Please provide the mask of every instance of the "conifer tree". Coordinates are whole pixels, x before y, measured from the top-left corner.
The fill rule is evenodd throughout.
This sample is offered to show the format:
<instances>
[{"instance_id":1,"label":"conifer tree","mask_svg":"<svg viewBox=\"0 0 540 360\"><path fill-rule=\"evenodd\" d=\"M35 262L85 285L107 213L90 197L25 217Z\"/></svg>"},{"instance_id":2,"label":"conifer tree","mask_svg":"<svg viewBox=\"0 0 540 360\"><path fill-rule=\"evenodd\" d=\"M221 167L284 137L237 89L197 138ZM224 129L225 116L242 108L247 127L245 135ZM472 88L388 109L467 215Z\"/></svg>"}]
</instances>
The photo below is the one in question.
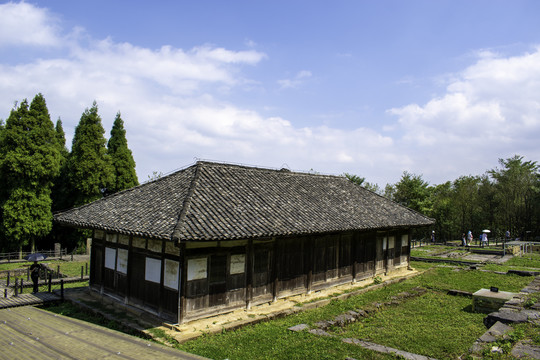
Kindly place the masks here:
<instances>
[{"instance_id":1,"label":"conifer tree","mask_svg":"<svg viewBox=\"0 0 540 360\"><path fill-rule=\"evenodd\" d=\"M79 206L101 198L108 188L114 184L114 170L107 152L106 145L106 140L104 136L105 131L102 125L102 121L98 113L98 108L95 101L90 109L85 109L75 130L72 146L72 150L68 158L67 165L70 193L72 202L71 206Z\"/></svg>"},{"instance_id":2,"label":"conifer tree","mask_svg":"<svg viewBox=\"0 0 540 360\"><path fill-rule=\"evenodd\" d=\"M39 94L34 97L29 108L26 100L22 101L18 108L12 110L2 133L0 144L0 169L4 186L0 205L2 216L1 226L4 234L12 247L20 247L31 243L33 250L36 240L47 235L51 231L52 223L51 198L50 197L52 184L60 169L60 155L57 144L54 128L43 95Z\"/></svg>"},{"instance_id":3,"label":"conifer tree","mask_svg":"<svg viewBox=\"0 0 540 360\"><path fill-rule=\"evenodd\" d=\"M128 147L126 132L120 112L118 112L115 119L111 132L111 136L108 142L108 153L111 159L115 173L115 183L110 189L109 193L114 193L138 185L137 175L135 169L135 162L131 151Z\"/></svg>"},{"instance_id":4,"label":"conifer tree","mask_svg":"<svg viewBox=\"0 0 540 360\"><path fill-rule=\"evenodd\" d=\"M57 145L60 153L60 169L59 176L55 179L51 197L53 202L52 207L54 211L62 210L67 208L71 205L69 202L70 195L68 191L68 180L67 161L69 156L69 152L65 145L66 141L61 119L59 118L57 121L55 129Z\"/></svg>"}]
</instances>

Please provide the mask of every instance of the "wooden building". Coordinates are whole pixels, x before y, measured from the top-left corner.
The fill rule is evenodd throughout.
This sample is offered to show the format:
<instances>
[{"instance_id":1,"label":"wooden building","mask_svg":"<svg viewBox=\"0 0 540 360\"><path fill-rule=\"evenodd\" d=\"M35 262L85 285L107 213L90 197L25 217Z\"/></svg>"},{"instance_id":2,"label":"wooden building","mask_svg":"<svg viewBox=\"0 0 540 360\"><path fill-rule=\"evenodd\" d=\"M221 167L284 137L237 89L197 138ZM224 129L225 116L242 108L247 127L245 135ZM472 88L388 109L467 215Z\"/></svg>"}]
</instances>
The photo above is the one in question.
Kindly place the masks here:
<instances>
[{"instance_id":1,"label":"wooden building","mask_svg":"<svg viewBox=\"0 0 540 360\"><path fill-rule=\"evenodd\" d=\"M55 221L64 225L93 230L90 270L91 288L125 303L139 307L174 322L183 322L275 300L287 296L309 292L394 271L409 264L410 232L412 228L432 225L433 220L354 184L344 177L293 172L200 161L194 165L159 179L55 215Z\"/></svg>"}]
</instances>

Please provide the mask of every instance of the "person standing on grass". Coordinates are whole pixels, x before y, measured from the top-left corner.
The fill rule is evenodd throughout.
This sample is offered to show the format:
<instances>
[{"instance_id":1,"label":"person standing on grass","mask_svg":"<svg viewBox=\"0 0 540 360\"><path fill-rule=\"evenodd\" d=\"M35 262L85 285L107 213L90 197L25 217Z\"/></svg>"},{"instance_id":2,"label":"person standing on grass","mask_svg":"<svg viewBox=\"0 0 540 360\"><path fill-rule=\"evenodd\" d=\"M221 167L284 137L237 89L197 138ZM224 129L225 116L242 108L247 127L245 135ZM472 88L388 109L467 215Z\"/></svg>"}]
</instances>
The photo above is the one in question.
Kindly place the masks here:
<instances>
[{"instance_id":1,"label":"person standing on grass","mask_svg":"<svg viewBox=\"0 0 540 360\"><path fill-rule=\"evenodd\" d=\"M34 262L30 267L31 278L33 283L33 292L36 293L39 291L38 283L39 281L39 274L41 269L41 265L36 261L34 261Z\"/></svg>"},{"instance_id":2,"label":"person standing on grass","mask_svg":"<svg viewBox=\"0 0 540 360\"><path fill-rule=\"evenodd\" d=\"M487 246L488 244L488 242L487 233L484 232L481 236L482 247Z\"/></svg>"},{"instance_id":3,"label":"person standing on grass","mask_svg":"<svg viewBox=\"0 0 540 360\"><path fill-rule=\"evenodd\" d=\"M467 243L466 240L466 238L465 233L462 233L462 246L463 246L465 247Z\"/></svg>"},{"instance_id":4,"label":"person standing on grass","mask_svg":"<svg viewBox=\"0 0 540 360\"><path fill-rule=\"evenodd\" d=\"M467 236L467 244L469 247L472 243L473 239L473 235L471 231L469 229Z\"/></svg>"}]
</instances>

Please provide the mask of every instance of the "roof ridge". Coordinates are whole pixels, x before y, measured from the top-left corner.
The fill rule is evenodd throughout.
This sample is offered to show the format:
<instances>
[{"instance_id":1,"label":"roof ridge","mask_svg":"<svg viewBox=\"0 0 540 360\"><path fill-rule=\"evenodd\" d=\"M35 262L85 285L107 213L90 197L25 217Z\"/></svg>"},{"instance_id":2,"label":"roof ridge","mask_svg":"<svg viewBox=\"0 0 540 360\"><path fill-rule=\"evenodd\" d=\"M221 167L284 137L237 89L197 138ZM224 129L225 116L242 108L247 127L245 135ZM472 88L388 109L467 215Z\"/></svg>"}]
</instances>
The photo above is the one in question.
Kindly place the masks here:
<instances>
[{"instance_id":1,"label":"roof ridge","mask_svg":"<svg viewBox=\"0 0 540 360\"><path fill-rule=\"evenodd\" d=\"M314 171L314 172L299 170L292 170L287 167L278 168L244 164L238 163L234 163L221 161L205 160L198 160L195 165L206 165L219 167L232 168L232 167L252 170L263 171L277 172L288 173L292 175L307 176L314 176L336 178L342 178L346 179L343 175L331 174L322 173Z\"/></svg>"},{"instance_id":2,"label":"roof ridge","mask_svg":"<svg viewBox=\"0 0 540 360\"><path fill-rule=\"evenodd\" d=\"M180 239L179 233L180 229L183 225L186 214L190 205L192 201L192 196L194 192L197 185L200 173L200 168L205 164L201 161L197 161L193 167L195 167L195 171L192 178L187 194L182 205L182 209L179 215L178 214L178 219L171 235L171 240L177 243Z\"/></svg>"}]
</instances>

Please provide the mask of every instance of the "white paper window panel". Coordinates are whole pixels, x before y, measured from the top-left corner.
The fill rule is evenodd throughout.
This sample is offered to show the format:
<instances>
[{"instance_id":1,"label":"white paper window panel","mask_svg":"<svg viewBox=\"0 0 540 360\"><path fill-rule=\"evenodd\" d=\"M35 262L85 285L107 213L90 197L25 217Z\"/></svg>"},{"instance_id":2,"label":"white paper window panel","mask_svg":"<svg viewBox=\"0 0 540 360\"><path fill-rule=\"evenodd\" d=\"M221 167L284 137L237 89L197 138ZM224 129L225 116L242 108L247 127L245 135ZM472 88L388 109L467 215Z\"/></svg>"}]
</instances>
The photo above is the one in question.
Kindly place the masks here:
<instances>
[{"instance_id":1,"label":"white paper window panel","mask_svg":"<svg viewBox=\"0 0 540 360\"><path fill-rule=\"evenodd\" d=\"M180 262L168 259L165 259L164 285L165 286L178 291L179 277L179 263Z\"/></svg>"},{"instance_id":2,"label":"white paper window panel","mask_svg":"<svg viewBox=\"0 0 540 360\"><path fill-rule=\"evenodd\" d=\"M199 258L189 259L188 262L187 277L187 281L202 279L207 278L207 257Z\"/></svg>"},{"instance_id":3,"label":"white paper window panel","mask_svg":"<svg viewBox=\"0 0 540 360\"><path fill-rule=\"evenodd\" d=\"M128 268L128 250L119 248L117 251L118 251L118 253L116 265L116 270L121 273L126 274L127 274Z\"/></svg>"},{"instance_id":4,"label":"white paper window panel","mask_svg":"<svg viewBox=\"0 0 540 360\"><path fill-rule=\"evenodd\" d=\"M146 257L145 276L145 280L156 283L160 283L161 281L161 260L148 257Z\"/></svg>"},{"instance_id":5,"label":"white paper window panel","mask_svg":"<svg viewBox=\"0 0 540 360\"><path fill-rule=\"evenodd\" d=\"M386 250L387 248L387 238L385 237L383 237L382 242L383 250Z\"/></svg>"},{"instance_id":6,"label":"white paper window panel","mask_svg":"<svg viewBox=\"0 0 540 360\"><path fill-rule=\"evenodd\" d=\"M105 249L105 268L115 270L116 256L116 249L115 249L107 247Z\"/></svg>"},{"instance_id":7,"label":"white paper window panel","mask_svg":"<svg viewBox=\"0 0 540 360\"><path fill-rule=\"evenodd\" d=\"M231 275L244 273L245 265L245 254L239 254L235 255L231 255L230 269L230 273Z\"/></svg>"},{"instance_id":8,"label":"white paper window panel","mask_svg":"<svg viewBox=\"0 0 540 360\"><path fill-rule=\"evenodd\" d=\"M409 240L409 239L408 235L402 235L401 240L401 245L404 246L408 246Z\"/></svg>"},{"instance_id":9,"label":"white paper window panel","mask_svg":"<svg viewBox=\"0 0 540 360\"><path fill-rule=\"evenodd\" d=\"M394 236L390 236L388 239L388 245L389 249L393 249L395 245L395 238Z\"/></svg>"}]
</instances>

